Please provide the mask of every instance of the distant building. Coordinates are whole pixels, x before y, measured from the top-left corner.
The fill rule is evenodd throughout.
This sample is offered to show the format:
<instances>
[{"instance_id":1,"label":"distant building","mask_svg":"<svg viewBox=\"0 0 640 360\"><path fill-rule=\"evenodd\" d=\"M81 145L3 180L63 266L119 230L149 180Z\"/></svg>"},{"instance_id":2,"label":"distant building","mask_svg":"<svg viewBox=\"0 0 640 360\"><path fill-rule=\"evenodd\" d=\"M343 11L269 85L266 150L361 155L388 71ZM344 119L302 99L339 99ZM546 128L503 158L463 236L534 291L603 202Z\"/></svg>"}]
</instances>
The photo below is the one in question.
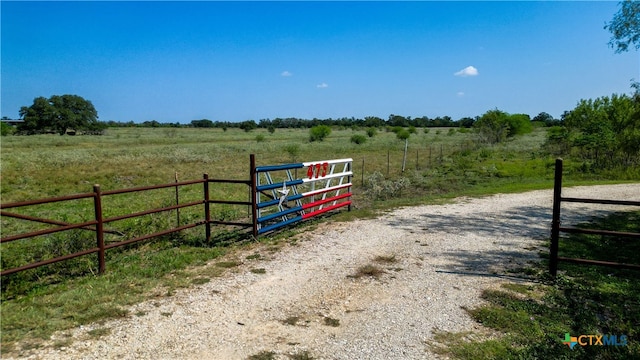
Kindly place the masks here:
<instances>
[{"instance_id":1,"label":"distant building","mask_svg":"<svg viewBox=\"0 0 640 360\"><path fill-rule=\"evenodd\" d=\"M24 122L24 120L20 119L0 119L0 121L12 126L16 126Z\"/></svg>"}]
</instances>

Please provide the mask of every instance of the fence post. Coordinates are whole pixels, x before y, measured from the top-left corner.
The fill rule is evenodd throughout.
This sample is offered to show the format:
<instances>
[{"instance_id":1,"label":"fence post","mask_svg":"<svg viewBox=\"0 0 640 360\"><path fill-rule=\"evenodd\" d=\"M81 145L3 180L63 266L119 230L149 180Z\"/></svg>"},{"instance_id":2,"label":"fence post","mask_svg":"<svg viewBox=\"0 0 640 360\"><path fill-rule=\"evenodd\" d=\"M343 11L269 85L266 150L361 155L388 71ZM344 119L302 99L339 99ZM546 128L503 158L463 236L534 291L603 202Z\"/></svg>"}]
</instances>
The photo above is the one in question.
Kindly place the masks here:
<instances>
[{"instance_id":1,"label":"fence post","mask_svg":"<svg viewBox=\"0 0 640 360\"><path fill-rule=\"evenodd\" d=\"M388 148L387 159L387 177L389 176L390 168L390 151Z\"/></svg>"},{"instance_id":2,"label":"fence post","mask_svg":"<svg viewBox=\"0 0 640 360\"><path fill-rule=\"evenodd\" d=\"M361 182L363 188L364 186L364 175L365 163L365 159L363 156L362 162L361 177Z\"/></svg>"},{"instance_id":3,"label":"fence post","mask_svg":"<svg viewBox=\"0 0 640 360\"><path fill-rule=\"evenodd\" d=\"M203 181L204 193L204 200L205 222L205 238L207 243L209 243L211 238L211 216L210 212L209 183L209 178L207 172L203 175L204 183Z\"/></svg>"},{"instance_id":4,"label":"fence post","mask_svg":"<svg viewBox=\"0 0 640 360\"><path fill-rule=\"evenodd\" d=\"M250 184L251 191L251 201L252 223L252 230L254 238L257 239L258 237L257 209L257 178L256 165L255 154L250 154L250 177L251 185Z\"/></svg>"},{"instance_id":5,"label":"fence post","mask_svg":"<svg viewBox=\"0 0 640 360\"><path fill-rule=\"evenodd\" d=\"M409 138L405 139L405 145L403 155L402 167L401 172L404 173L405 169L406 161L408 146L408 139Z\"/></svg>"},{"instance_id":6,"label":"fence post","mask_svg":"<svg viewBox=\"0 0 640 360\"><path fill-rule=\"evenodd\" d=\"M103 220L101 200L101 190L99 184L95 184L93 187L94 195L94 206L95 220L97 221L96 228L96 234L97 246L99 250L98 252L99 274L103 274L106 268L105 263L105 246L104 241Z\"/></svg>"},{"instance_id":7,"label":"fence post","mask_svg":"<svg viewBox=\"0 0 640 360\"><path fill-rule=\"evenodd\" d=\"M552 221L551 232L550 257L549 262L549 270L552 277L555 278L557 274L558 260L559 235L560 221L561 197L563 163L563 159L557 158L555 165L554 188Z\"/></svg>"},{"instance_id":8,"label":"fence post","mask_svg":"<svg viewBox=\"0 0 640 360\"><path fill-rule=\"evenodd\" d=\"M179 190L177 184L175 187L175 193L176 205L179 205ZM176 227L179 227L180 225L180 210L178 207L176 210L176 219L177 223ZM179 179L178 178L178 174L179 173L175 172L175 183L178 183Z\"/></svg>"}]
</instances>

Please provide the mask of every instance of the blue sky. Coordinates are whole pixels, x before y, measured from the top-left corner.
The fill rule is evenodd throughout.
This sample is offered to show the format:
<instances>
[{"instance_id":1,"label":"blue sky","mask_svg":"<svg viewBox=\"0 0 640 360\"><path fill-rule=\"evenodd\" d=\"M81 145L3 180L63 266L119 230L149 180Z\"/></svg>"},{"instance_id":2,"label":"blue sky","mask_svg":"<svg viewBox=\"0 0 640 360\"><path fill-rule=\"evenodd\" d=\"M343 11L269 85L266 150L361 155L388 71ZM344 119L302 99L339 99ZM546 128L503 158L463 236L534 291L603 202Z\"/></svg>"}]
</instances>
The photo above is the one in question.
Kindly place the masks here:
<instances>
[{"instance_id":1,"label":"blue sky","mask_svg":"<svg viewBox=\"0 0 640 360\"><path fill-rule=\"evenodd\" d=\"M429 116L473 117L495 108L511 113L526 113L534 116L543 111L557 117L583 99L630 92L630 79L640 80L640 62L637 50L617 55L607 44L611 35L603 27L619 8L614 2L150 2L1 2L1 115L17 119L20 107L31 105L35 97L68 94L79 95L93 102L101 120L183 122L204 118L223 121L239 121L281 117L326 118L378 116L385 119L391 114L416 117Z\"/></svg>"}]
</instances>

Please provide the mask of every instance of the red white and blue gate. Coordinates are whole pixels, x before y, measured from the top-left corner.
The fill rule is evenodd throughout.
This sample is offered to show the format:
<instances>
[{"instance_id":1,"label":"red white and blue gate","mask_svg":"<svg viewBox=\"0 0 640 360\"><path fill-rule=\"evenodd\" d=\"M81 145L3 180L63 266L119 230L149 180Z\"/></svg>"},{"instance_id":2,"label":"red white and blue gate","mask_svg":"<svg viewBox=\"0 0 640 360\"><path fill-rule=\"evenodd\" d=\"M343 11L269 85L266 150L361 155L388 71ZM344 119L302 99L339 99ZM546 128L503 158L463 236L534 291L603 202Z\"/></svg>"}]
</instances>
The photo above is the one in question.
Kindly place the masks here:
<instances>
[{"instance_id":1,"label":"red white and blue gate","mask_svg":"<svg viewBox=\"0 0 640 360\"><path fill-rule=\"evenodd\" d=\"M255 167L255 196L254 200L255 218L255 233L263 234L294 223L346 206L350 209L351 199L352 158L309 162ZM306 176L298 179L295 175L305 167L307 171L302 171Z\"/></svg>"}]
</instances>

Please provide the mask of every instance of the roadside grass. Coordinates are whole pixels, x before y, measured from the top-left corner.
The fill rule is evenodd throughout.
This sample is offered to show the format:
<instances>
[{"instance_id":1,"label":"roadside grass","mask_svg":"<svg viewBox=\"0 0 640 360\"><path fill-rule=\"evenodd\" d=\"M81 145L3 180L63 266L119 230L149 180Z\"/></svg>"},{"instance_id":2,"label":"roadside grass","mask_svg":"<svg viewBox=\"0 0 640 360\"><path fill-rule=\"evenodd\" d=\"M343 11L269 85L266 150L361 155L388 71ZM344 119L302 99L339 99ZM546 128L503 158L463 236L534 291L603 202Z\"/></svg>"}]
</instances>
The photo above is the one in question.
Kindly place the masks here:
<instances>
[{"instance_id":1,"label":"roadside grass","mask_svg":"<svg viewBox=\"0 0 640 360\"><path fill-rule=\"evenodd\" d=\"M170 296L178 289L187 287L193 284L201 284L222 273L223 269L218 267L202 267L210 260L222 256L227 249L215 247L211 248L190 248L183 246L177 248L171 241L161 239L118 253L107 253L108 272L100 276L88 273L83 276L59 277L54 280L46 278L36 282L20 282L24 288L10 289L2 293L2 353L23 350L14 346L16 342L25 339L35 343L49 338L53 332L91 323L136 314L129 314L127 307L147 299Z\"/></svg>"},{"instance_id":2,"label":"roadside grass","mask_svg":"<svg viewBox=\"0 0 640 360\"><path fill-rule=\"evenodd\" d=\"M556 280L551 281L544 263L528 272L535 274L530 284L504 283L500 289L483 291L482 297L487 303L483 306L467 310L474 319L493 332L491 337L480 334L437 332L429 346L433 351L462 359L640 359L639 325L640 321L640 294L639 271L560 263L560 272ZM560 256L605 260L640 264L640 241L633 239L572 234L560 241ZM596 228L640 233L640 211L611 214L580 225L587 228ZM566 332L575 337L582 335L616 335L616 342L621 343L621 336L625 335L628 340L625 346L586 346L576 345L573 350L563 343ZM589 339L585 338L582 343L588 343Z\"/></svg>"},{"instance_id":3,"label":"roadside grass","mask_svg":"<svg viewBox=\"0 0 640 360\"><path fill-rule=\"evenodd\" d=\"M122 128L108 130L104 137L43 135L2 137L0 156L0 195L3 203L90 192L93 184L100 184L103 191L174 182L177 173L180 181L198 179L206 172L210 178L245 179L249 177L249 154L255 153L259 165L353 157L353 209L294 226L259 240L275 252L286 243L295 244L296 235L326 221L346 221L358 218L370 218L396 207L448 201L458 196L479 196L552 187L554 156L539 150L546 136L543 128L500 145L482 146L474 142L474 134L432 130L428 133L420 131L410 137L405 172L401 170L404 142L397 140L394 133L382 131L361 145L350 143L351 136L367 130L336 129L324 142L308 143L308 129L279 129L272 135L262 128L249 133L236 129L176 129L170 133L163 129ZM226 270L211 261L254 240L245 232L217 228L211 243L205 243L202 228L198 227L170 236L107 251L107 272L98 277L95 254L3 277L2 282L2 353L12 349L20 341L27 347L49 337L52 332L128 314L125 308L146 299L171 295L178 288L202 284ZM3 269L95 247L95 235L91 231L75 230L68 233L0 244L1 265ZM201 207L181 209L179 224L175 211L109 223L107 228L115 231L104 239L108 243L203 220ZM104 198L105 216L117 216L175 204L175 189L159 189L139 194L112 195ZM618 169L596 172L582 172L580 160L565 159L565 185L582 185L638 181L640 168ZM91 200L76 200L31 207L20 213L71 223L93 220L93 207ZM210 188L211 199L246 201L249 195L245 185L217 185ZM248 217L247 207L212 205L212 220L234 220ZM3 236L45 228L32 222L18 221L3 216L0 223ZM202 186L190 185L179 189L180 203L202 200ZM264 135L263 141L256 142L257 135Z\"/></svg>"}]
</instances>

